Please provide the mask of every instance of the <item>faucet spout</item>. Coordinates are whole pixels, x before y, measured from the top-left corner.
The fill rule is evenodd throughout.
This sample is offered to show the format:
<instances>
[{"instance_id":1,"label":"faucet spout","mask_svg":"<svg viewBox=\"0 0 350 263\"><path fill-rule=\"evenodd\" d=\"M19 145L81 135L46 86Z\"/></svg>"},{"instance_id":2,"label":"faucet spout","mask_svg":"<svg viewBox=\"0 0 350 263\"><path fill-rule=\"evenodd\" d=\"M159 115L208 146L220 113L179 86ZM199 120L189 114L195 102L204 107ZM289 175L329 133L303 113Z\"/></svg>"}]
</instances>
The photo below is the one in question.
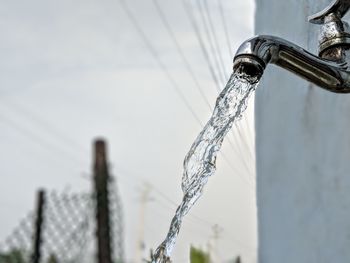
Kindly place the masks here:
<instances>
[{"instance_id":1,"label":"faucet spout","mask_svg":"<svg viewBox=\"0 0 350 263\"><path fill-rule=\"evenodd\" d=\"M331 50L335 54L326 58L321 58L292 43L280 38L272 36L257 36L244 42L239 48L234 58L233 68L237 71L243 71L247 74L257 77L261 76L266 66L270 63L274 64L290 71L326 90L337 93L350 93L350 73L348 60L349 54L349 49L342 47L338 48L336 47Z\"/></svg>"}]
</instances>

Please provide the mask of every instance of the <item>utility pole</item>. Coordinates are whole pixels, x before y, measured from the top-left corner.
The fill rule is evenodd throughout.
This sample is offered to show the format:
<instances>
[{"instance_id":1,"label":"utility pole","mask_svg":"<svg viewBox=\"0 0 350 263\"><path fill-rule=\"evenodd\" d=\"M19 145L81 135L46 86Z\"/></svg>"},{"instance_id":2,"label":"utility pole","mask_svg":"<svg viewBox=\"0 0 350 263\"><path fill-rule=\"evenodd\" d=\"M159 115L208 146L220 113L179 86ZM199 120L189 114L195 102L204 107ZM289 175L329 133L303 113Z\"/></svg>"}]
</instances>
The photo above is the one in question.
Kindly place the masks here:
<instances>
[{"instance_id":1,"label":"utility pole","mask_svg":"<svg viewBox=\"0 0 350 263\"><path fill-rule=\"evenodd\" d=\"M144 240L145 219L146 209L147 203L151 200L149 196L150 195L151 187L149 184L145 183L143 187L142 193L140 198L140 202L139 223L139 229L137 243L136 247L135 260L136 263L142 262L142 255L145 247Z\"/></svg>"},{"instance_id":2,"label":"utility pole","mask_svg":"<svg viewBox=\"0 0 350 263\"><path fill-rule=\"evenodd\" d=\"M44 190L39 190L37 194L36 215L35 224L34 228L35 230L33 242L33 246L32 263L39 263L41 258L41 254L42 234L42 229L44 221L44 216L43 218L45 199L45 194Z\"/></svg>"},{"instance_id":3,"label":"utility pole","mask_svg":"<svg viewBox=\"0 0 350 263\"><path fill-rule=\"evenodd\" d=\"M212 261L215 263L219 262L218 244L218 240L220 239L222 231L223 231L221 227L220 228L218 224L216 224L212 227L213 235L212 237L213 241L213 246Z\"/></svg>"},{"instance_id":4,"label":"utility pole","mask_svg":"<svg viewBox=\"0 0 350 263\"><path fill-rule=\"evenodd\" d=\"M106 148L106 144L104 140L99 139L94 142L94 183L96 199L96 210L97 228L96 232L97 238L97 245L98 249L97 253L98 259L98 263L112 263L111 247L110 226L110 216L109 205L108 186L109 176L107 158Z\"/></svg>"}]
</instances>

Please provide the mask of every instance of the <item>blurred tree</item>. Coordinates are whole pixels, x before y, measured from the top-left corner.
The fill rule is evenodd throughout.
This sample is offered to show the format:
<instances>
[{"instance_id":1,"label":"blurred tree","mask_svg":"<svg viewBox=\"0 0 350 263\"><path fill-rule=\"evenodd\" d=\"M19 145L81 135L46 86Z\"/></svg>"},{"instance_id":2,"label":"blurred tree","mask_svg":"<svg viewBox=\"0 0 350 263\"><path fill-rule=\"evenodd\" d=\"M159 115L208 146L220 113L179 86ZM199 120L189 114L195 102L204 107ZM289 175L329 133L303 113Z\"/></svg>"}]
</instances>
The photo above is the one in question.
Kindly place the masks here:
<instances>
[{"instance_id":1,"label":"blurred tree","mask_svg":"<svg viewBox=\"0 0 350 263\"><path fill-rule=\"evenodd\" d=\"M210 256L209 254L202 251L202 250L191 247L190 252L190 262L193 263L210 263Z\"/></svg>"}]
</instances>

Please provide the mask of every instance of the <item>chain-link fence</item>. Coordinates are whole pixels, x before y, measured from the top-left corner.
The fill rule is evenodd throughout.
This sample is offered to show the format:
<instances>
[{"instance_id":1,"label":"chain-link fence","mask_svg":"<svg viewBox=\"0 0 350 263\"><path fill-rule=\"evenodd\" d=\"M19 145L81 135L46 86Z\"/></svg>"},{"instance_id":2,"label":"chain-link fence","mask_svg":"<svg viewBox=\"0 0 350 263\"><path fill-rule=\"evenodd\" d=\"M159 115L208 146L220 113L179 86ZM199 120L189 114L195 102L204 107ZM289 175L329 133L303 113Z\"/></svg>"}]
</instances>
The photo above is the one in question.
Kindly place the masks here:
<instances>
[{"instance_id":1,"label":"chain-link fence","mask_svg":"<svg viewBox=\"0 0 350 263\"><path fill-rule=\"evenodd\" d=\"M95 207L96 203L93 194L89 193L76 193L51 191L45 195L42 214L43 219L41 227L42 231L40 243L41 263L61 263L96 262L96 240ZM32 262L34 247L36 216L33 212L29 212L19 223L9 236L0 244L0 263L27 263ZM111 176L109 185L110 203L110 214L112 258L114 262L119 263L124 262L123 229L123 218L122 211L115 181Z\"/></svg>"}]
</instances>

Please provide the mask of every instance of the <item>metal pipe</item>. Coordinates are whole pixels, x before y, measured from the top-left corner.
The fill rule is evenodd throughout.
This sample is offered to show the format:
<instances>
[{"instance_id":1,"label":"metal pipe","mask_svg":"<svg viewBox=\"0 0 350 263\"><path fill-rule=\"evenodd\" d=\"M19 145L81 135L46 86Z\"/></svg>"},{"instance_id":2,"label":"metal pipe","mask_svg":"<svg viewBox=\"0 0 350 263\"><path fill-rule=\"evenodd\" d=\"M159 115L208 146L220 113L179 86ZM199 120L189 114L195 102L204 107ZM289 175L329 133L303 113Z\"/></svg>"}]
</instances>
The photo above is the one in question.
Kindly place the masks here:
<instances>
[{"instance_id":1,"label":"metal pipe","mask_svg":"<svg viewBox=\"0 0 350 263\"><path fill-rule=\"evenodd\" d=\"M260 78L267 64L271 63L286 69L323 88L329 91L337 93L350 93L350 73L347 60L349 51L346 47L341 47L339 55L335 57L334 61L327 59L318 57L298 46L290 42L280 38L272 36L257 36L244 42L239 48L234 58L233 68L237 71L244 71L246 74ZM340 50L336 47L333 47L333 51Z\"/></svg>"}]
</instances>

